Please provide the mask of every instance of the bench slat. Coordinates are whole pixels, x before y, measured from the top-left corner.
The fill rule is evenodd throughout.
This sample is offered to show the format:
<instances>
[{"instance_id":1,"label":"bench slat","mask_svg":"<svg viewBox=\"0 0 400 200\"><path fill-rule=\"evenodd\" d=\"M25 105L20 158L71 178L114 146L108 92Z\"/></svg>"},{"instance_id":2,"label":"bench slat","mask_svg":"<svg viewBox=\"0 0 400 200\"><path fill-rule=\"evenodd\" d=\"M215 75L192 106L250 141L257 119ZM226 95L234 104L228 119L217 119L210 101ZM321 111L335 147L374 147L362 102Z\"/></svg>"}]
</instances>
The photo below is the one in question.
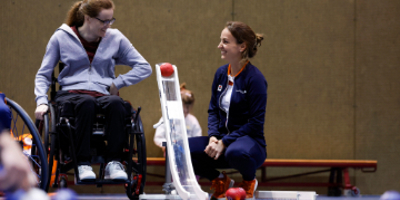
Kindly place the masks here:
<instances>
[{"instance_id":1,"label":"bench slat","mask_svg":"<svg viewBox=\"0 0 400 200\"><path fill-rule=\"evenodd\" d=\"M377 160L328 160L306 159L266 159L262 166L263 167L271 166L280 167L342 167L363 168L377 168ZM147 157L147 165L154 165L158 166L165 165L165 158L159 157Z\"/></svg>"},{"instance_id":2,"label":"bench slat","mask_svg":"<svg viewBox=\"0 0 400 200\"><path fill-rule=\"evenodd\" d=\"M364 168L376 168L377 166L377 161L373 160L322 160L302 159L266 159L263 165L261 166L270 166L291 167L343 167Z\"/></svg>"}]
</instances>

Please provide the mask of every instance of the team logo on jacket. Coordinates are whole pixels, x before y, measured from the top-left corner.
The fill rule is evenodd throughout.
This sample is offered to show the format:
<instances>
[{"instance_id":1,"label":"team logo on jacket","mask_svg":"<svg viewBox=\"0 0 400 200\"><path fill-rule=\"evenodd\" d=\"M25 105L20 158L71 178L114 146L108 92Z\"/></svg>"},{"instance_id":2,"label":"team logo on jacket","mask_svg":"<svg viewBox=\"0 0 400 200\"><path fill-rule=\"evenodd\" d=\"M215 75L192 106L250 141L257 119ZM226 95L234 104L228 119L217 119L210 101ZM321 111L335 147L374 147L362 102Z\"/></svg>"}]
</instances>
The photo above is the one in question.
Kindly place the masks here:
<instances>
[{"instance_id":1,"label":"team logo on jacket","mask_svg":"<svg viewBox=\"0 0 400 200\"><path fill-rule=\"evenodd\" d=\"M220 85L219 84L218 89L219 92L222 91L222 85Z\"/></svg>"},{"instance_id":2,"label":"team logo on jacket","mask_svg":"<svg viewBox=\"0 0 400 200\"><path fill-rule=\"evenodd\" d=\"M242 94L246 94L248 92L245 90L236 90L236 92L238 92Z\"/></svg>"}]
</instances>

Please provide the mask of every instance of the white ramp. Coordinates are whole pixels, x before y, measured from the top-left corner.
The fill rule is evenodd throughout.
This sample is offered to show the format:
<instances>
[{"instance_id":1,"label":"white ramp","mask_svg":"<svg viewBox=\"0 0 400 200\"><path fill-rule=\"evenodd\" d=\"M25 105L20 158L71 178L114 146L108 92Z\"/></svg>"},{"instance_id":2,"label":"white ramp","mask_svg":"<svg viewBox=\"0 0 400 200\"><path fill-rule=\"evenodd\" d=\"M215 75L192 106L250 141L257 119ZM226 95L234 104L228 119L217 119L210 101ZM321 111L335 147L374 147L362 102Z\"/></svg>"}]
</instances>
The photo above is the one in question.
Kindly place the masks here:
<instances>
[{"instance_id":1,"label":"white ramp","mask_svg":"<svg viewBox=\"0 0 400 200\"><path fill-rule=\"evenodd\" d=\"M166 135L168 156L173 183L179 196L184 200L192 199L205 200L209 198L208 194L201 189L198 183L193 170L188 142L187 133L181 98L177 67L172 64L174 72L170 77L165 77L161 75L160 66L164 63L156 64L156 69L158 85L163 118L163 125L166 126Z\"/></svg>"},{"instance_id":2,"label":"white ramp","mask_svg":"<svg viewBox=\"0 0 400 200\"><path fill-rule=\"evenodd\" d=\"M315 193L317 192L294 191L256 191L255 194L256 199L263 200L316 200L318 194Z\"/></svg>"}]
</instances>

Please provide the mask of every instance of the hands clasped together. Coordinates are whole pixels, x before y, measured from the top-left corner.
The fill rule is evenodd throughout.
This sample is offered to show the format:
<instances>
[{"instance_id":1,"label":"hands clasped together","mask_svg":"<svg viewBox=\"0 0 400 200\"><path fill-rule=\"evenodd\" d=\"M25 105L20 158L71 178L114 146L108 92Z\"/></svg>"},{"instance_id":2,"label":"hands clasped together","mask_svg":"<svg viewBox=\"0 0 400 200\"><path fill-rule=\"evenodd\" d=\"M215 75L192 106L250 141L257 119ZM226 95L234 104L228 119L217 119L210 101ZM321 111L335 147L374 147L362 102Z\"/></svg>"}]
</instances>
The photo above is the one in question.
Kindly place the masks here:
<instances>
[{"instance_id":1,"label":"hands clasped together","mask_svg":"<svg viewBox=\"0 0 400 200\"><path fill-rule=\"evenodd\" d=\"M207 155L216 160L222 155L226 147L223 143L222 140L218 140L217 138L212 136L209 140L209 144L206 147L204 151Z\"/></svg>"}]
</instances>

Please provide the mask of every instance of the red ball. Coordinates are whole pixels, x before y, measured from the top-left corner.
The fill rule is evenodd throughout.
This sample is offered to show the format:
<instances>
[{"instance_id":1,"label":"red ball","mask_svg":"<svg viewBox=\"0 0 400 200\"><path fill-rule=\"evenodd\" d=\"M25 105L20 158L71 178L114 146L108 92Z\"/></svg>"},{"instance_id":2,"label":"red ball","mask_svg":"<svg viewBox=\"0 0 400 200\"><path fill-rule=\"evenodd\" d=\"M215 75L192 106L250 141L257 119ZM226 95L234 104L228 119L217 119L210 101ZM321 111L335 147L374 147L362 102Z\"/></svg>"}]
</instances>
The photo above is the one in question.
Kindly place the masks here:
<instances>
[{"instance_id":1,"label":"red ball","mask_svg":"<svg viewBox=\"0 0 400 200\"><path fill-rule=\"evenodd\" d=\"M235 188L231 188L226 191L225 196L226 194L226 199L229 200L245 200L246 196L246 192L243 188L239 187L233 187Z\"/></svg>"},{"instance_id":2,"label":"red ball","mask_svg":"<svg viewBox=\"0 0 400 200\"><path fill-rule=\"evenodd\" d=\"M172 75L174 71L173 66L169 63L163 63L160 67L162 77L163 76L168 77Z\"/></svg>"}]
</instances>

